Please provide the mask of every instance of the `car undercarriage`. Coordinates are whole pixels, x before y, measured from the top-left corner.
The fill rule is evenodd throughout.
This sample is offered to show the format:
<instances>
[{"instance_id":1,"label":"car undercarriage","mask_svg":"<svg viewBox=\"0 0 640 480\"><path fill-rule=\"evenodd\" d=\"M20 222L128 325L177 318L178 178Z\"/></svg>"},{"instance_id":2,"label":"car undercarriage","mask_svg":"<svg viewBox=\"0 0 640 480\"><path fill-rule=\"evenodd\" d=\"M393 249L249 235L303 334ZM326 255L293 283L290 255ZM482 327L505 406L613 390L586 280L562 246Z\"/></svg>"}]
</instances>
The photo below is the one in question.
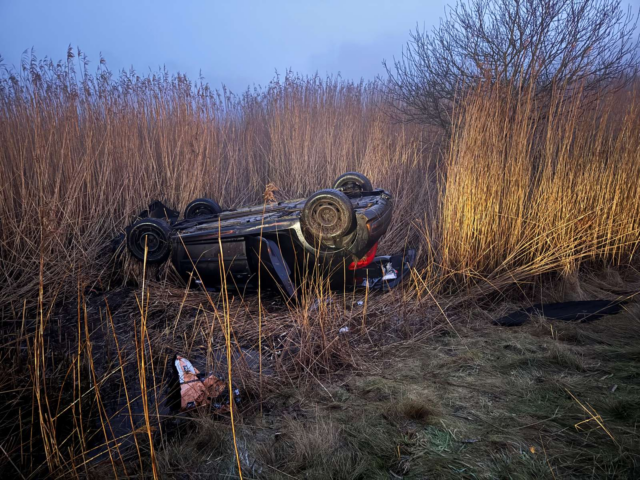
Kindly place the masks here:
<instances>
[{"instance_id":1,"label":"car undercarriage","mask_svg":"<svg viewBox=\"0 0 640 480\"><path fill-rule=\"evenodd\" d=\"M364 288L390 288L400 283L410 270L416 255L411 250L397 255L376 257L378 242L388 229L392 217L393 201L391 194L383 189L374 189L370 181L361 173L349 172L338 177L331 189L320 190L307 198L276 202L224 211L213 199L199 198L188 204L180 221L180 213L165 206L160 202L153 202L126 230L126 244L133 257L147 263L159 263L169 260L183 279L209 289L220 289L223 284L228 288L245 291L261 287L279 290L286 298L294 296L298 287L308 279L321 275L336 289Z\"/></svg>"}]
</instances>

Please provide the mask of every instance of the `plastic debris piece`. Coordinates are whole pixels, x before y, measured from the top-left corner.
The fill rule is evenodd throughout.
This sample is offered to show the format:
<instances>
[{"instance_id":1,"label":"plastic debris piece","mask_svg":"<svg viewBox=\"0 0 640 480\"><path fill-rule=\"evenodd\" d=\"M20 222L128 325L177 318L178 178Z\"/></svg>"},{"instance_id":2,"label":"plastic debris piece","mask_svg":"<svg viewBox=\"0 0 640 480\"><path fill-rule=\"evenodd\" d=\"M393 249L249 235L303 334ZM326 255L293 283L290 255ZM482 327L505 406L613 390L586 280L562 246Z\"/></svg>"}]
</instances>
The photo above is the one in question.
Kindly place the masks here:
<instances>
[{"instance_id":1,"label":"plastic debris piece","mask_svg":"<svg viewBox=\"0 0 640 480\"><path fill-rule=\"evenodd\" d=\"M344 333L348 333L349 332L349 328L348 326L344 326L339 329L339 333L344 334Z\"/></svg>"},{"instance_id":2,"label":"plastic debris piece","mask_svg":"<svg viewBox=\"0 0 640 480\"><path fill-rule=\"evenodd\" d=\"M415 262L415 250L409 249L394 255L380 256L375 257L371 263L367 267L356 270L355 275L356 284L361 287L379 289L383 291L387 291L400 285L405 277L409 275Z\"/></svg>"},{"instance_id":3,"label":"plastic debris piece","mask_svg":"<svg viewBox=\"0 0 640 480\"><path fill-rule=\"evenodd\" d=\"M393 280L397 279L398 275L398 271L394 269L392 264L393 263L389 262L384 266L383 267L384 275L382 278L383 281Z\"/></svg>"},{"instance_id":4,"label":"plastic debris piece","mask_svg":"<svg viewBox=\"0 0 640 480\"><path fill-rule=\"evenodd\" d=\"M221 413L229 410L230 395L226 394L228 390L226 382L212 373L207 375L199 372L187 358L177 355L176 354L175 367L177 371L180 385L181 405L181 410L189 410L198 407L206 406L210 405ZM240 396L238 389L232 388L233 400L239 404Z\"/></svg>"},{"instance_id":5,"label":"plastic debris piece","mask_svg":"<svg viewBox=\"0 0 640 480\"><path fill-rule=\"evenodd\" d=\"M623 308L625 301L615 300L594 300L592 301L580 301L564 302L549 304L537 304L525 309L519 310L496 320L494 320L494 324L509 327L522 325L533 315L538 315L558 320L584 322L596 320L607 315L614 315L620 312Z\"/></svg>"}]
</instances>

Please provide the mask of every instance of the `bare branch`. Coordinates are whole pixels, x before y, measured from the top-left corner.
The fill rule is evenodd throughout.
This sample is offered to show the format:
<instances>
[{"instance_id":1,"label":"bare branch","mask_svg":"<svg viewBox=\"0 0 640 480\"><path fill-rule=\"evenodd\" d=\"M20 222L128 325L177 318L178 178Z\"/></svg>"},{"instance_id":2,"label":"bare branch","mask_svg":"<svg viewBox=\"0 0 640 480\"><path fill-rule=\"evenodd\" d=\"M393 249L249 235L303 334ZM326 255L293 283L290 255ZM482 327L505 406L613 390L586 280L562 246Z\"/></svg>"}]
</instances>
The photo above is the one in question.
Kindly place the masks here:
<instances>
[{"instance_id":1,"label":"bare branch","mask_svg":"<svg viewBox=\"0 0 640 480\"><path fill-rule=\"evenodd\" d=\"M639 39L635 34L640 13L621 7L621 0L471 0L449 7L439 25L429 31L416 28L401 55L390 64L384 63L388 76L388 92L398 120L438 125L448 129L450 125L450 111L465 91L481 82L508 82L521 88L533 85L537 95L548 95L555 88L563 85L567 92L580 91L584 96L624 88L637 72L640 62Z\"/></svg>"}]
</instances>

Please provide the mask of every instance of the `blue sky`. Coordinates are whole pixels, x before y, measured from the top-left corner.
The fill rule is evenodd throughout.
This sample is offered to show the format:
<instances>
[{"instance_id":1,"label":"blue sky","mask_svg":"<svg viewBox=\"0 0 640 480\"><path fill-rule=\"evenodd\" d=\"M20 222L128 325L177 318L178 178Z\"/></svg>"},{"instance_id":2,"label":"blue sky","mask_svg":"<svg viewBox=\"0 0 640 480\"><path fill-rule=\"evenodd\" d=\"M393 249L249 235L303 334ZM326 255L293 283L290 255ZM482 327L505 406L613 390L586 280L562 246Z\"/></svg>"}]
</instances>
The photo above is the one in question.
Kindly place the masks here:
<instances>
[{"instance_id":1,"label":"blue sky","mask_svg":"<svg viewBox=\"0 0 640 480\"><path fill-rule=\"evenodd\" d=\"M288 67L299 73L340 73L344 78L369 79L384 72L380 61L399 55L416 24L430 26L444 15L445 0L422 1L418 0L371 1L351 0L192 1L186 0L124 1L120 0L90 1L72 1L0 0L0 52L5 64L18 66L23 50L34 47L39 58L46 55L56 60L64 58L68 44L79 46L96 64L101 51L112 71L133 65L139 72L162 66L197 77L199 70L214 87L224 83L237 92L252 84L267 84L277 70L283 73Z\"/></svg>"}]
</instances>

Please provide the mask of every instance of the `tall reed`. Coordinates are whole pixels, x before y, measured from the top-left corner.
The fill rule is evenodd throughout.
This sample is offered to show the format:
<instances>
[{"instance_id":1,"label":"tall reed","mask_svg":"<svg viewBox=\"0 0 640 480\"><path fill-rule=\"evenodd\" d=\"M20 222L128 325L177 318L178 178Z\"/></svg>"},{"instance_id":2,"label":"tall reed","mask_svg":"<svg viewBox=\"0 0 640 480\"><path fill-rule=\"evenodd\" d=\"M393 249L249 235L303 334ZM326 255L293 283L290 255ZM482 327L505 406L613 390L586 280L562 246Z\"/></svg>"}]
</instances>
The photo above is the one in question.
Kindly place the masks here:
<instances>
[{"instance_id":1,"label":"tall reed","mask_svg":"<svg viewBox=\"0 0 640 480\"><path fill-rule=\"evenodd\" d=\"M30 58L18 72L6 71L0 80L0 170L4 182L0 191L1 244L0 283L0 304L29 294L37 283L34 273L42 259L44 263L44 284L94 272L102 249L150 200L159 199L178 209L197 196L212 196L226 208L261 201L264 188L270 181L290 196L301 196L329 186L340 173L357 169L372 177L373 182L399 194L398 212L417 208L427 176L428 158L424 154L419 130L390 124L381 108L382 98L376 83L354 83L337 78L301 77L290 73L271 82L267 87L240 95L211 90L205 83L193 83L182 75L171 76L166 70L140 77L135 71L112 73L101 60L94 74L89 71L86 58L69 50L66 63ZM396 229L389 231L389 244L403 239L411 216L397 215Z\"/></svg>"},{"instance_id":2,"label":"tall reed","mask_svg":"<svg viewBox=\"0 0 640 480\"><path fill-rule=\"evenodd\" d=\"M5 70L0 78L0 302L2 345L16 345L5 358L14 374L2 379L3 398L9 395L19 413L20 435L1 445L11 464L36 474L78 474L104 452L90 444L89 417L98 413L113 472L146 471L157 476L152 423L160 416L157 403L163 346L157 339L179 345L187 353L205 343L209 363L213 362L215 343L223 336L229 369L232 349L241 355L244 344L275 350L274 372L288 378L308 374L313 382L336 369L359 365L358 339L369 345L388 335L370 336L398 318L422 318L424 302L414 302L416 296L437 304L446 292L483 293L547 273L574 274L581 268L633 264L640 234L640 102L632 89L587 105L579 95L566 97L560 89L543 104L529 91L491 81L468 93L454 116L452 136L389 121L379 82L355 83L336 78L302 77L289 72L268 85L237 95L162 70L145 76L133 71L111 73L102 59L92 72L84 55L70 50L62 63L27 57L18 72ZM358 170L395 195L394 220L379 249L382 254L417 246L420 260L412 275L413 288L387 296L363 295L361 304L351 292L330 292L325 278L304 278L300 299L275 313L259 301L254 312L243 299L202 297L165 285L151 289L151 272L146 271L139 303L130 314L132 338L121 335L105 298L105 317L93 318L84 295L111 286L110 242L150 200L159 199L180 210L194 197L211 196L227 208L262 201L265 188L270 182L288 196L302 196L331 185L336 176L348 170ZM127 465L104 405L110 375L121 380L131 427L137 457ZM73 300L77 307L75 342L64 352L48 352L52 327L71 336L56 309ZM115 369L107 370L93 351L107 352L106 341L93 341L95 324L112 336ZM153 325L153 308L163 291L167 298L161 309L178 304L175 316ZM142 401L145 428L136 429L131 404ZM137 380L125 380L126 364L140 372ZM43 452L37 463L28 458L40 442ZM187 308L198 310L181 331ZM14 426L1 423L0 430L14 432ZM20 375L26 359L30 375ZM261 356L259 392L263 391Z\"/></svg>"},{"instance_id":3,"label":"tall reed","mask_svg":"<svg viewBox=\"0 0 640 480\"><path fill-rule=\"evenodd\" d=\"M480 277L508 281L523 280L545 272L575 273L585 262L598 266L626 264L633 260L640 236L640 123L640 106L636 91L622 92L617 99L608 97L587 105L580 95L568 97L559 89L545 102L538 101L531 90L523 92L513 86L496 83L490 87L482 86L468 95L463 110L458 113L439 188L438 213L430 229L431 243L439 245L435 256L443 274L474 282Z\"/></svg>"}]
</instances>

